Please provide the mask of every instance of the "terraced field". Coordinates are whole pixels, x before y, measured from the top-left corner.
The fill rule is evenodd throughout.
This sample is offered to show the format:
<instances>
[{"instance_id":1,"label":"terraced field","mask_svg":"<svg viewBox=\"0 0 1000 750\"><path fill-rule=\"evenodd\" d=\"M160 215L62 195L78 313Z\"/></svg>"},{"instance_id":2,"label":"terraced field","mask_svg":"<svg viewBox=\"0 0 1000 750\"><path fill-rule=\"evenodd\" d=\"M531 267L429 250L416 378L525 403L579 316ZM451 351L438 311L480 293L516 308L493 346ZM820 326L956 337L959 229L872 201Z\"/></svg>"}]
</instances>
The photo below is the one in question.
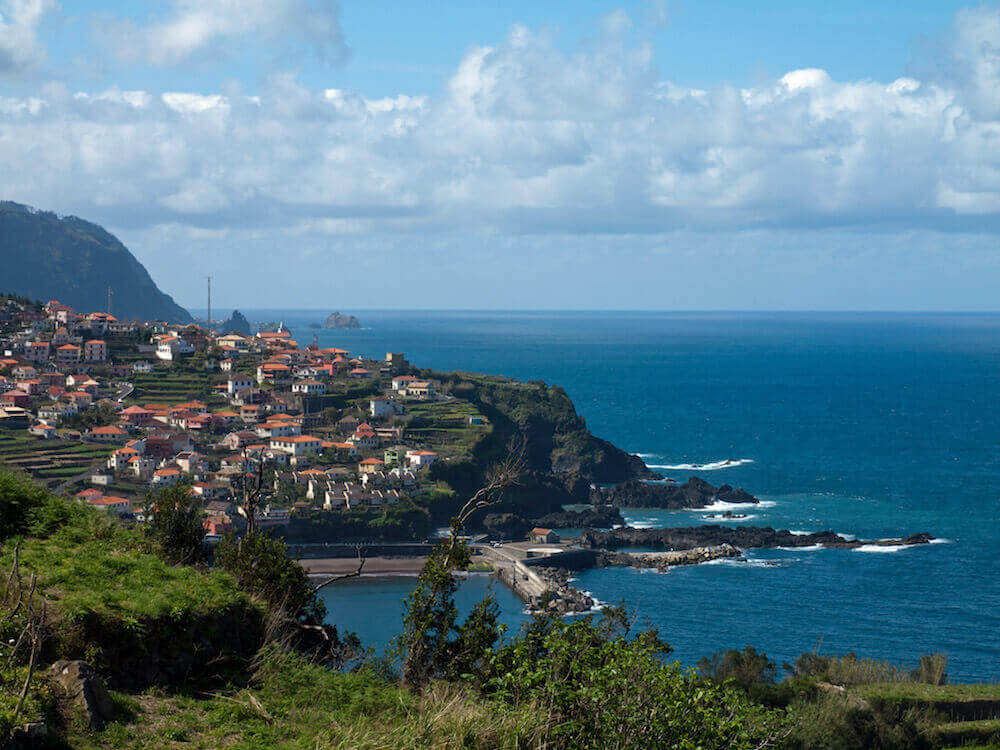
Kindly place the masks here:
<instances>
[{"instance_id":1,"label":"terraced field","mask_svg":"<svg viewBox=\"0 0 1000 750\"><path fill-rule=\"evenodd\" d=\"M49 486L55 485L72 477L83 473L96 465L104 462L110 452L110 447L57 439L47 440L23 433L1 430L0 435L0 464L25 471Z\"/></svg>"},{"instance_id":2,"label":"terraced field","mask_svg":"<svg viewBox=\"0 0 1000 750\"><path fill-rule=\"evenodd\" d=\"M213 394L214 379L204 374L181 372L177 373L162 371L146 375L135 374L132 379L136 389L132 399L140 403L155 403L174 404L196 399L203 401Z\"/></svg>"},{"instance_id":3,"label":"terraced field","mask_svg":"<svg viewBox=\"0 0 1000 750\"><path fill-rule=\"evenodd\" d=\"M477 442L491 431L490 425L470 425L467 419L471 416L482 416L472 403L459 399L437 402L409 402L405 404L406 413L412 415L413 421L406 431L407 442L430 447L437 452L442 459L457 460L471 457L473 449Z\"/></svg>"}]
</instances>

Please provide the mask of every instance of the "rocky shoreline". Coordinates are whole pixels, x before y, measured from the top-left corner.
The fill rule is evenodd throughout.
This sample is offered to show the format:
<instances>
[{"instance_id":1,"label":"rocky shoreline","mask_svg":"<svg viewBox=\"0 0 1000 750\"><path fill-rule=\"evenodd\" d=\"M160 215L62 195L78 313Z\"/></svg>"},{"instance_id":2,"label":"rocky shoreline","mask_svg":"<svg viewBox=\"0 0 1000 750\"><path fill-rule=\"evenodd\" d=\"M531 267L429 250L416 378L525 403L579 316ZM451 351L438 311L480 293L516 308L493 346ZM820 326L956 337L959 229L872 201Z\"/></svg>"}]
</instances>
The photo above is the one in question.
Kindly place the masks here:
<instances>
[{"instance_id":1,"label":"rocky shoreline","mask_svg":"<svg viewBox=\"0 0 1000 750\"><path fill-rule=\"evenodd\" d=\"M742 552L731 544L722 544L717 546L699 547L683 550L641 553L607 552L600 553L596 559L596 567L625 566L640 568L651 568L661 571L671 567L700 564L718 559L742 557Z\"/></svg>"},{"instance_id":2,"label":"rocky shoreline","mask_svg":"<svg viewBox=\"0 0 1000 750\"><path fill-rule=\"evenodd\" d=\"M529 609L534 612L551 611L561 614L591 612L597 604L593 598L575 588L569 580L572 576L572 572L562 568L551 568L537 567L534 572L545 582L549 589L546 595L529 602Z\"/></svg>"},{"instance_id":3,"label":"rocky shoreline","mask_svg":"<svg viewBox=\"0 0 1000 750\"><path fill-rule=\"evenodd\" d=\"M534 520L532 525L547 528L610 528L624 525L625 521L618 508L606 505L599 505L579 511L566 511L547 514Z\"/></svg>"},{"instance_id":4,"label":"rocky shoreline","mask_svg":"<svg viewBox=\"0 0 1000 750\"><path fill-rule=\"evenodd\" d=\"M605 532L585 529L579 540L580 546L593 549L614 550L624 547L648 547L667 550L691 550L697 548L730 545L740 549L785 547L790 548L799 548L819 545L830 548L853 549L864 546L893 546L926 544L935 539L930 533L922 532L897 539L875 540L848 539L831 531L825 531L806 534L795 534L788 530L776 530L771 527L755 527L751 526L732 528L715 525L654 529L638 529L627 527Z\"/></svg>"},{"instance_id":5,"label":"rocky shoreline","mask_svg":"<svg viewBox=\"0 0 1000 750\"><path fill-rule=\"evenodd\" d=\"M700 478L692 476L685 484L657 483L634 479L608 487L596 488L592 494L593 503L626 508L694 509L707 507L717 502L733 504L755 504L759 502L757 498L741 488L735 489L726 483L717 487Z\"/></svg>"}]
</instances>

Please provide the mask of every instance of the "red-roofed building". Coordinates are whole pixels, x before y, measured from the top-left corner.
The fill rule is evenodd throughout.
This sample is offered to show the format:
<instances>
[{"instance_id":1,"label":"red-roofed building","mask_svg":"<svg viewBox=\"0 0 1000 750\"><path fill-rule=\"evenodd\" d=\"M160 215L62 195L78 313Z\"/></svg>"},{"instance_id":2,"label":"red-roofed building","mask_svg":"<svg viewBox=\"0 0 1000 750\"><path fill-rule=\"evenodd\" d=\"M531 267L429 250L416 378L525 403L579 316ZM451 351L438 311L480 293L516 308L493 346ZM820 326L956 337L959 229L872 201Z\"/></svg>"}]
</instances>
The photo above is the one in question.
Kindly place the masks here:
<instances>
[{"instance_id":1,"label":"red-roofed building","mask_svg":"<svg viewBox=\"0 0 1000 750\"><path fill-rule=\"evenodd\" d=\"M170 468L164 468L154 471L152 478L152 482L156 485L167 486L175 484L181 479L181 473L178 469Z\"/></svg>"},{"instance_id":2,"label":"red-roofed building","mask_svg":"<svg viewBox=\"0 0 1000 750\"><path fill-rule=\"evenodd\" d=\"M121 513L130 511L130 502L124 498L112 496L106 496L89 500L88 503L92 506L110 512Z\"/></svg>"},{"instance_id":3,"label":"red-roofed building","mask_svg":"<svg viewBox=\"0 0 1000 750\"><path fill-rule=\"evenodd\" d=\"M87 439L98 442L124 442L129 435L119 427L112 425L106 426L96 427L88 431L86 434Z\"/></svg>"},{"instance_id":4,"label":"red-roofed building","mask_svg":"<svg viewBox=\"0 0 1000 750\"><path fill-rule=\"evenodd\" d=\"M58 347L56 351L56 363L64 365L73 365L79 363L81 353L79 347L72 344L65 344Z\"/></svg>"},{"instance_id":5,"label":"red-roofed building","mask_svg":"<svg viewBox=\"0 0 1000 750\"><path fill-rule=\"evenodd\" d=\"M137 426L145 426L152 422L154 412L137 405L133 405L125 409L121 413L121 418L122 422Z\"/></svg>"},{"instance_id":6,"label":"red-roofed building","mask_svg":"<svg viewBox=\"0 0 1000 750\"><path fill-rule=\"evenodd\" d=\"M306 435L284 436L286 437L273 438L270 442L270 446L272 450L279 451L295 456L301 456L311 452L319 453L322 447L322 442L320 439Z\"/></svg>"},{"instance_id":7,"label":"red-roofed building","mask_svg":"<svg viewBox=\"0 0 1000 750\"><path fill-rule=\"evenodd\" d=\"M98 339L95 339L85 342L83 352L85 361L105 361L108 357L108 349L105 341Z\"/></svg>"}]
</instances>

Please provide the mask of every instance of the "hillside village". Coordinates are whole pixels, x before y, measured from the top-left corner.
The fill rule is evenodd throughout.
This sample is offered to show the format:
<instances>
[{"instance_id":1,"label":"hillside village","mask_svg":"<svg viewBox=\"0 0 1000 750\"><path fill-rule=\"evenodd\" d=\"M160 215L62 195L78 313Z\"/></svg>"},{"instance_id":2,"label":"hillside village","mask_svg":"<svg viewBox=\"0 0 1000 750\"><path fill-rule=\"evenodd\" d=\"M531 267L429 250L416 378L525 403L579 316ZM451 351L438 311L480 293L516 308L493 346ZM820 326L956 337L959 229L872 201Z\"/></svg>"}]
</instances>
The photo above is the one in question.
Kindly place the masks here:
<instances>
[{"instance_id":1,"label":"hillside village","mask_svg":"<svg viewBox=\"0 0 1000 750\"><path fill-rule=\"evenodd\" d=\"M255 521L258 527L321 524L348 537L418 536L429 529L427 507L436 497L451 495L450 487L432 477L435 463L464 459L491 425L471 404L439 391L439 383L419 377L401 353L387 353L384 359L369 360L342 349L300 345L289 331L221 333L192 324L179 326L160 321L122 321L105 312L81 313L53 299L43 304L6 296L0 300L0 463L23 469L56 490L131 523L144 522L150 491L183 482L205 503L204 525L209 539L246 526L243 492L254 481L265 483Z\"/></svg>"}]
</instances>

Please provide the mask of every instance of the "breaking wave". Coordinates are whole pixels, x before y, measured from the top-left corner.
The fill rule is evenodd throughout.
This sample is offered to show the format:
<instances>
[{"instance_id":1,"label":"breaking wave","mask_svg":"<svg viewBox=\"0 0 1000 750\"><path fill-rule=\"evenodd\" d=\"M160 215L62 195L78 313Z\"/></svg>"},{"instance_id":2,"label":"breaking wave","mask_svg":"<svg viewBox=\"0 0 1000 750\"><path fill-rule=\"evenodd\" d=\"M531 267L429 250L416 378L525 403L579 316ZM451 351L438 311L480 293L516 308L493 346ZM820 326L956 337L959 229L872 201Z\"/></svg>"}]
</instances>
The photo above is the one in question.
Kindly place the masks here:
<instances>
[{"instance_id":1,"label":"breaking wave","mask_svg":"<svg viewBox=\"0 0 1000 750\"><path fill-rule=\"evenodd\" d=\"M711 471L737 467L747 464L754 463L754 459L743 458L739 459L728 459L701 464L686 463L670 465L648 465L652 469L680 470L703 471Z\"/></svg>"},{"instance_id":2,"label":"breaking wave","mask_svg":"<svg viewBox=\"0 0 1000 750\"><path fill-rule=\"evenodd\" d=\"M888 545L866 544L855 548L858 552L881 553L892 553L901 551L915 545Z\"/></svg>"},{"instance_id":3,"label":"breaking wave","mask_svg":"<svg viewBox=\"0 0 1000 750\"><path fill-rule=\"evenodd\" d=\"M699 512L706 511L712 512L739 509L752 508L769 508L775 505L775 501L770 501L764 500L757 503L730 503L718 501L702 508L691 509Z\"/></svg>"},{"instance_id":4,"label":"breaking wave","mask_svg":"<svg viewBox=\"0 0 1000 750\"><path fill-rule=\"evenodd\" d=\"M724 523L736 523L747 522L759 517L755 514L748 514L743 517L734 517L728 518L709 515L702 516L702 520Z\"/></svg>"}]
</instances>

